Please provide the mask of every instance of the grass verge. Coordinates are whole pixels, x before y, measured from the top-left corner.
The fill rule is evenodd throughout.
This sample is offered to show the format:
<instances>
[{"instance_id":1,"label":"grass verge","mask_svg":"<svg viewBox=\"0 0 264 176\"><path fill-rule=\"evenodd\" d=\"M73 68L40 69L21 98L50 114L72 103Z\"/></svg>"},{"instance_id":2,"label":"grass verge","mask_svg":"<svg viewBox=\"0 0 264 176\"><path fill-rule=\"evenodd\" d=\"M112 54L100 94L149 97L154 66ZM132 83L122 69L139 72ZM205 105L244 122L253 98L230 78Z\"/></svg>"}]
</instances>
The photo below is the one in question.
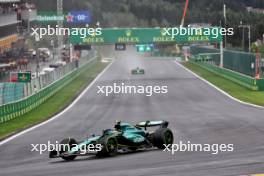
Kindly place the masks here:
<instances>
[{"instance_id":1,"label":"grass verge","mask_svg":"<svg viewBox=\"0 0 264 176\"><path fill-rule=\"evenodd\" d=\"M189 63L183 63L183 65L197 74L211 83L215 85L229 94L234 97L245 102L252 103L258 105L264 106L264 91L253 91L246 88L240 85L211 72L206 70L199 66L188 62Z\"/></svg>"},{"instance_id":2,"label":"grass verge","mask_svg":"<svg viewBox=\"0 0 264 176\"><path fill-rule=\"evenodd\" d=\"M97 62L94 66L90 67L85 70L78 76L68 84L42 104L37 108L24 115L20 117L4 123L0 125L0 140L29 127L39 123L48 119L64 109L79 95L82 90L84 90L87 85L91 83L94 78L106 67L106 63Z\"/></svg>"}]
</instances>

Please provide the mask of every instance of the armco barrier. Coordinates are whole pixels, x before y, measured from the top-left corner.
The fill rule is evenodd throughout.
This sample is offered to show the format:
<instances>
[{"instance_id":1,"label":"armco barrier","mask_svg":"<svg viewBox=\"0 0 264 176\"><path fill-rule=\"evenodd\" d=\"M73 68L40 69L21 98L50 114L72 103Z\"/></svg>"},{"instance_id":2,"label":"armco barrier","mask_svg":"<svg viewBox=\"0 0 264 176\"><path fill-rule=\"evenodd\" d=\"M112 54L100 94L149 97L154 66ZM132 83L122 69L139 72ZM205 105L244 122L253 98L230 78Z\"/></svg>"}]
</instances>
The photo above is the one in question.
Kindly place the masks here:
<instances>
[{"instance_id":1,"label":"armco barrier","mask_svg":"<svg viewBox=\"0 0 264 176\"><path fill-rule=\"evenodd\" d=\"M263 91L264 89L264 79L260 79L256 80L256 79L246 75L230 70L213 65L208 63L202 62L196 62L191 60L188 62L190 62L199 66L205 69L223 77L252 90L259 90Z\"/></svg>"},{"instance_id":2,"label":"armco barrier","mask_svg":"<svg viewBox=\"0 0 264 176\"><path fill-rule=\"evenodd\" d=\"M96 55L94 58L90 60L79 68L74 70L63 77L57 81L44 88L35 94L28 97L24 99L11 103L0 106L0 123L2 123L10 120L20 116L28 112L37 107L57 92L72 80L78 76L82 71L93 65L96 61Z\"/></svg>"},{"instance_id":3,"label":"armco barrier","mask_svg":"<svg viewBox=\"0 0 264 176\"><path fill-rule=\"evenodd\" d=\"M259 90L264 90L264 79L258 79L257 82L257 84L259 88Z\"/></svg>"}]
</instances>

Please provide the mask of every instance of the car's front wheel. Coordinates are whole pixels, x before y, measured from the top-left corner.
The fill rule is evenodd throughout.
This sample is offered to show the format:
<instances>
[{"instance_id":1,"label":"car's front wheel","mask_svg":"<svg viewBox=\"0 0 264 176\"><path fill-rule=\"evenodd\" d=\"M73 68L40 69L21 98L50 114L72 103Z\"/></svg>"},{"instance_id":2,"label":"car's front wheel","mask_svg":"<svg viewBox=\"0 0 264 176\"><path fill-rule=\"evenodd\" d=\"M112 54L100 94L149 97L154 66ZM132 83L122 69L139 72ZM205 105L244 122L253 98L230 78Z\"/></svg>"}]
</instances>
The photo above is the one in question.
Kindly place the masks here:
<instances>
[{"instance_id":1,"label":"car's front wheel","mask_svg":"<svg viewBox=\"0 0 264 176\"><path fill-rule=\"evenodd\" d=\"M117 154L118 148L118 144L115 138L111 137L110 138L108 137L102 137L104 138L100 139L98 143L102 145L101 151L98 151L97 156L102 157L115 156Z\"/></svg>"},{"instance_id":2,"label":"car's front wheel","mask_svg":"<svg viewBox=\"0 0 264 176\"><path fill-rule=\"evenodd\" d=\"M67 151L68 153L72 148L76 146L77 144L76 140L72 138L67 138L63 139L60 143L60 149L59 153L62 155L61 158L67 161L70 161L75 159L76 157L76 155L67 155Z\"/></svg>"}]
</instances>

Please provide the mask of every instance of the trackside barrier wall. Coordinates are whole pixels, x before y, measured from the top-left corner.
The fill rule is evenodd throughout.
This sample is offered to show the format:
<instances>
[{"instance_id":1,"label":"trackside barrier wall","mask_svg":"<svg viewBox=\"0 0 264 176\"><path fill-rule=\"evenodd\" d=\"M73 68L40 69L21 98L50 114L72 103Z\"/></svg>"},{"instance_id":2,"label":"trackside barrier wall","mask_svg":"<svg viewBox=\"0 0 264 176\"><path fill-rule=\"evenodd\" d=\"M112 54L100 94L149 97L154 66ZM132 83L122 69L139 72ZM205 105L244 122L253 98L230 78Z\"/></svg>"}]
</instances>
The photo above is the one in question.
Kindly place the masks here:
<instances>
[{"instance_id":1,"label":"trackside barrier wall","mask_svg":"<svg viewBox=\"0 0 264 176\"><path fill-rule=\"evenodd\" d=\"M40 90L36 93L24 99L11 103L0 106L0 123L3 123L10 120L18 117L28 112L37 107L44 102L50 97L60 90L62 88L67 84L74 79L84 70L96 63L97 57L95 53L92 58L84 63L80 64L81 65L80 67L75 69L67 74L63 77L42 89ZM79 61L82 62L84 61Z\"/></svg>"},{"instance_id":2,"label":"trackside barrier wall","mask_svg":"<svg viewBox=\"0 0 264 176\"><path fill-rule=\"evenodd\" d=\"M258 79L257 82L257 84L259 88L259 90L264 90L264 79Z\"/></svg>"},{"instance_id":3,"label":"trackside barrier wall","mask_svg":"<svg viewBox=\"0 0 264 176\"><path fill-rule=\"evenodd\" d=\"M220 76L221 76L234 82L248 88L252 90L259 90L264 91L264 79L256 79L251 77L234 71L216 66L205 62L197 62L192 59L192 60L188 61L199 66Z\"/></svg>"},{"instance_id":4,"label":"trackside barrier wall","mask_svg":"<svg viewBox=\"0 0 264 176\"><path fill-rule=\"evenodd\" d=\"M253 77L255 76L255 69L256 55L252 53L241 52L239 51L224 50L223 65L224 68L231 70ZM209 54L212 53L220 53L219 49L212 48L199 46L191 46L190 50L191 54L192 55L196 57L196 59L203 61L209 62L212 64L219 66L220 60L220 54Z\"/></svg>"}]
</instances>

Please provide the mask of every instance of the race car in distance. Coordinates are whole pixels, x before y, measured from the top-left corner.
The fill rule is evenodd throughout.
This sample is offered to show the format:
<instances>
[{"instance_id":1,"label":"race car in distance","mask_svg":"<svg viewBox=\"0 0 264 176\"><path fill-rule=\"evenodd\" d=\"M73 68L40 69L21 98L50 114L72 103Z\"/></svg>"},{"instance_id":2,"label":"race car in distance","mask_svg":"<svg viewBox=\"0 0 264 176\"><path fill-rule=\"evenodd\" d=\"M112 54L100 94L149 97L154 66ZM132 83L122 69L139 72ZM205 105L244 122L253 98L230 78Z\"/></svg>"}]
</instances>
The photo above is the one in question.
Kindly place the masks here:
<instances>
[{"instance_id":1,"label":"race car in distance","mask_svg":"<svg viewBox=\"0 0 264 176\"><path fill-rule=\"evenodd\" d=\"M78 156L87 156L93 154L97 156L102 157L113 156L119 153L130 151L135 151L141 149L156 148L160 149L164 149L165 145L172 144L174 139L172 131L168 127L169 122L165 121L147 121L141 122L135 125L119 121L115 124L114 129L109 129L103 130L103 134L98 136L93 135L93 136L81 142L77 142L74 138L67 138L62 140L60 144L68 146L60 148L59 151L54 150L50 152L49 157L52 158L61 158L68 161L73 160ZM92 145L96 148L100 144L100 150L96 150L92 151L87 149ZM156 127L155 131L149 131L146 129L150 127ZM87 150L81 150L85 148Z\"/></svg>"},{"instance_id":2,"label":"race car in distance","mask_svg":"<svg viewBox=\"0 0 264 176\"><path fill-rule=\"evenodd\" d=\"M140 69L139 67L136 68L131 70L131 73L132 75L145 74L145 70L144 69Z\"/></svg>"}]
</instances>

